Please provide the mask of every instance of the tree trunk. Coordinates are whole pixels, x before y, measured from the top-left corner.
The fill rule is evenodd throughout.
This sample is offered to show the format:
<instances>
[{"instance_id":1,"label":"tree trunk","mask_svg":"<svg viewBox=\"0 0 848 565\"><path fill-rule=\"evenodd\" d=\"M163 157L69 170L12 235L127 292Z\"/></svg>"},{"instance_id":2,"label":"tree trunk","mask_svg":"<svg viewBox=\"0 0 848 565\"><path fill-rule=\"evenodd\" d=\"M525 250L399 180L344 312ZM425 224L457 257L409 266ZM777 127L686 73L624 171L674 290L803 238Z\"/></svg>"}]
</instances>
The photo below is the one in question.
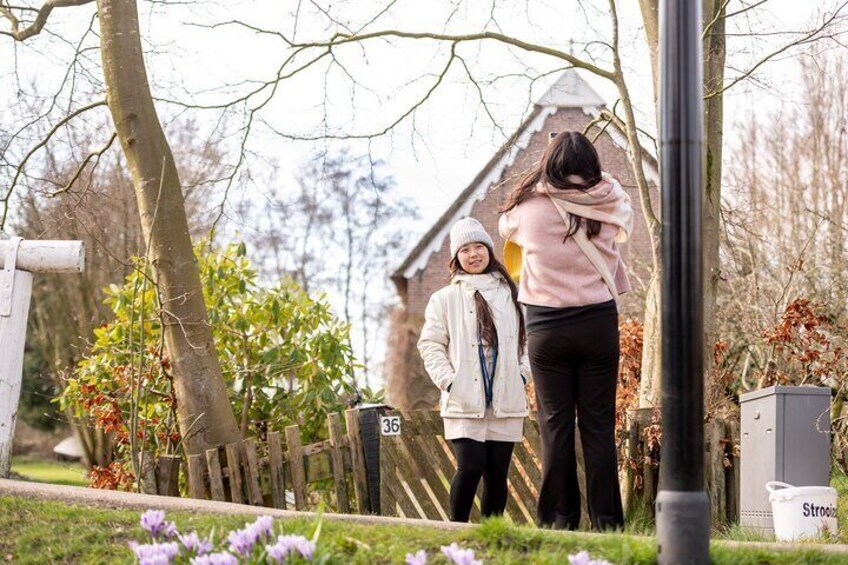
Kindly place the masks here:
<instances>
[{"instance_id":1,"label":"tree trunk","mask_svg":"<svg viewBox=\"0 0 848 565\"><path fill-rule=\"evenodd\" d=\"M705 169L705 191L703 203L702 235L703 255L703 342L705 385L709 380L713 367L713 350L716 339L716 312L718 288L722 277L720 261L720 231L723 127L723 94L715 94L704 101ZM726 53L725 26L726 2L722 0L704 0L703 19L705 28L711 26L704 38L704 94L718 92L723 87Z\"/></svg>"},{"instance_id":2,"label":"tree trunk","mask_svg":"<svg viewBox=\"0 0 848 565\"><path fill-rule=\"evenodd\" d=\"M658 97L659 93L659 22L658 18L659 4L659 0L639 0L640 9L642 14L643 25L645 29L645 33L650 55L653 84L654 101L657 114L657 123L659 119Z\"/></svg>"},{"instance_id":3,"label":"tree trunk","mask_svg":"<svg viewBox=\"0 0 848 565\"><path fill-rule=\"evenodd\" d=\"M639 401L639 408L650 408L659 404L660 386L662 371L661 346L661 309L660 294L662 275L661 241L662 233L661 221L654 209L654 203L651 197L651 190L644 173L642 148L639 140L632 103L626 83L620 57L618 35L618 18L614 8L616 3L611 0L609 6L613 9L614 63L616 84L625 114L624 126L630 148L628 156L639 190L642 209L651 244L651 276L645 299L644 325ZM651 43L651 36L655 38L658 31L658 22L646 17L646 32L653 63L657 54L658 42ZM651 6L644 1L640 0L640 6L644 12L656 19L658 5ZM655 81L658 73L655 67L653 72Z\"/></svg>"},{"instance_id":4,"label":"tree trunk","mask_svg":"<svg viewBox=\"0 0 848 565\"><path fill-rule=\"evenodd\" d=\"M149 88L141 45L136 0L98 0L98 11L100 22L102 60L109 107L132 177L150 263L161 301L165 347L173 369L179 422L187 454L197 454L210 447L236 441L240 436L217 357L203 299L202 286L190 236L181 186L171 150L160 124Z\"/></svg>"},{"instance_id":5,"label":"tree trunk","mask_svg":"<svg viewBox=\"0 0 848 565\"><path fill-rule=\"evenodd\" d=\"M643 321L643 344L641 364L641 376L639 394L639 408L652 408L661 404L661 377L662 373L661 340L661 284L662 274L660 270L652 274L645 297L645 309Z\"/></svg>"},{"instance_id":6,"label":"tree trunk","mask_svg":"<svg viewBox=\"0 0 848 565\"><path fill-rule=\"evenodd\" d=\"M718 287L721 277L719 256L721 184L723 131L723 94L717 94L705 100L705 187L702 232L704 285L703 289L704 353L704 369L706 377L711 373L713 364L712 352L716 337L715 313ZM726 3L722 0L703 0L703 27L711 27L704 38L704 92L709 93L720 90L724 81L725 58L725 23ZM651 350L655 347L658 355L660 335L659 329L660 299L658 277L655 291L652 283L646 300L645 331L643 355L643 380L640 391L640 407L650 407L659 405L661 369L658 359ZM655 103L659 89L659 24L658 20L659 0L639 0L645 32L651 58ZM656 330L656 347L651 333ZM645 382L646 377L650 377L650 383ZM656 320L650 319L653 315L657 316Z\"/></svg>"}]
</instances>

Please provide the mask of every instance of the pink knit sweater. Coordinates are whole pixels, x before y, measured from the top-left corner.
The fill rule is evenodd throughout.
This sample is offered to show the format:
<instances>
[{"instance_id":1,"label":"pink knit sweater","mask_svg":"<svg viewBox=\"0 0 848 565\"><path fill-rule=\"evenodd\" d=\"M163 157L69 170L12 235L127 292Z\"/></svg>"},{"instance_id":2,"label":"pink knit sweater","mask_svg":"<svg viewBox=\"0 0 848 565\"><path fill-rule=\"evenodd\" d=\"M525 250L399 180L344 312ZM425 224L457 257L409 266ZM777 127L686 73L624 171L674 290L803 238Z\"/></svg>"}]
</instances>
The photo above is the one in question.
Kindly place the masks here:
<instances>
[{"instance_id":1,"label":"pink knit sweater","mask_svg":"<svg viewBox=\"0 0 848 565\"><path fill-rule=\"evenodd\" d=\"M601 276L571 236L563 242L567 228L556 208L547 196L535 195L500 217L499 230L502 237L518 243L523 249L523 271L519 286L519 301L526 304L553 307L568 307L595 304L612 300L612 295ZM591 240L607 263L616 285L619 294L631 291L631 286L615 240L618 228L610 224L603 223L600 233Z\"/></svg>"}]
</instances>

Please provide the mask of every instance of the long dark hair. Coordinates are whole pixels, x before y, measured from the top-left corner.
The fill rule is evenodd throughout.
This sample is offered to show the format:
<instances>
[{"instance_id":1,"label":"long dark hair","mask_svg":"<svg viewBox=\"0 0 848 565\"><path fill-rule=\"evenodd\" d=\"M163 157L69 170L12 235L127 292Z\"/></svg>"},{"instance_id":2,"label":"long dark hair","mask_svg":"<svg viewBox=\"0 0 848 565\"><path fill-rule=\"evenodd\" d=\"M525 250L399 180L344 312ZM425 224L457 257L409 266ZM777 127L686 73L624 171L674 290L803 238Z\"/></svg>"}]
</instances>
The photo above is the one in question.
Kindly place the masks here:
<instances>
[{"instance_id":1,"label":"long dark hair","mask_svg":"<svg viewBox=\"0 0 848 565\"><path fill-rule=\"evenodd\" d=\"M573 189L585 191L598 183L602 180L600 159L595 148L589 139L581 133L573 131L567 131L559 134L552 140L538 163L519 183L509 195L501 211L507 212L533 196L537 183L544 181L556 189ZM586 232L589 239L595 236L601 231L601 222L594 220L581 218L572 214L570 224L565 239L577 232L582 222L586 221ZM568 178L575 175L582 179L583 183L576 183Z\"/></svg>"},{"instance_id":2,"label":"long dark hair","mask_svg":"<svg viewBox=\"0 0 848 565\"><path fill-rule=\"evenodd\" d=\"M509 286L519 323L519 338L518 349L519 357L523 356L525 350L526 334L524 318L518 299L518 289L505 268L495 257L492 249L486 244L489 254L489 262L483 273L490 274L495 272L500 273ZM476 291L474 295L477 313L477 324L483 342L488 345L495 345L498 340L497 330L494 323L494 318L490 306L480 292ZM466 273L461 267L458 256L454 256L449 263L450 274L452 280L457 274Z\"/></svg>"}]
</instances>

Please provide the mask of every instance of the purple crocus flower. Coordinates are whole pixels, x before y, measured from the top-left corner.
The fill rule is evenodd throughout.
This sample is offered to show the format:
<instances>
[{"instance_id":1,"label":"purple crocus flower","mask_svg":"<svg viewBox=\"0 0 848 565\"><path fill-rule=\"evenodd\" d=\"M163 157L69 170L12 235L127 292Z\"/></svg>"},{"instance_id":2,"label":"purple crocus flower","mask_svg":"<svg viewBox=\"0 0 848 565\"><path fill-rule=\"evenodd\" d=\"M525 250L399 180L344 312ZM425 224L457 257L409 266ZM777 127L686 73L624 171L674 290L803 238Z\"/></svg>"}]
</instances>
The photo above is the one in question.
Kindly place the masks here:
<instances>
[{"instance_id":1,"label":"purple crocus flower","mask_svg":"<svg viewBox=\"0 0 848 565\"><path fill-rule=\"evenodd\" d=\"M296 535L280 535L274 545L267 545L265 549L269 557L279 564L284 563L288 557L298 554L303 558L309 561L313 558L316 547L315 543L308 540L305 537Z\"/></svg>"},{"instance_id":2,"label":"purple crocus flower","mask_svg":"<svg viewBox=\"0 0 848 565\"><path fill-rule=\"evenodd\" d=\"M251 553L257 540L256 534L248 528L231 531L228 536L229 547L230 551L234 552L240 555L245 556Z\"/></svg>"},{"instance_id":3,"label":"purple crocus flower","mask_svg":"<svg viewBox=\"0 0 848 565\"><path fill-rule=\"evenodd\" d=\"M448 546L442 546L441 549L442 553L448 558L449 562L455 565L482 565L482 561L475 559L473 550L462 548L455 542Z\"/></svg>"},{"instance_id":4,"label":"purple crocus flower","mask_svg":"<svg viewBox=\"0 0 848 565\"><path fill-rule=\"evenodd\" d=\"M570 565L612 565L608 562L603 560L592 560L589 555L587 551L582 551L577 554L568 556L569 562Z\"/></svg>"},{"instance_id":5,"label":"purple crocus flower","mask_svg":"<svg viewBox=\"0 0 848 565\"><path fill-rule=\"evenodd\" d=\"M406 565L427 565L427 556L426 551L422 549L415 553L416 554L408 553L406 555Z\"/></svg>"},{"instance_id":6,"label":"purple crocus flower","mask_svg":"<svg viewBox=\"0 0 848 565\"><path fill-rule=\"evenodd\" d=\"M141 526L150 534L153 539L158 539L162 538L169 539L173 538L177 533L176 525L172 522L165 522L165 513L160 510L149 510L142 514L140 521Z\"/></svg>"},{"instance_id":7,"label":"purple crocus flower","mask_svg":"<svg viewBox=\"0 0 848 565\"><path fill-rule=\"evenodd\" d=\"M167 565L179 554L179 547L177 543L173 542L144 544L139 544L133 541L130 546L141 565Z\"/></svg>"},{"instance_id":8,"label":"purple crocus flower","mask_svg":"<svg viewBox=\"0 0 848 565\"><path fill-rule=\"evenodd\" d=\"M272 534L273 518L269 516L261 516L256 519L254 523L246 526L255 532L258 537L264 536L269 539Z\"/></svg>"},{"instance_id":9,"label":"purple crocus flower","mask_svg":"<svg viewBox=\"0 0 848 565\"><path fill-rule=\"evenodd\" d=\"M156 536L163 526L165 515L163 511L159 510L148 510L142 514L140 519L140 523L143 529L144 529L154 537Z\"/></svg>"},{"instance_id":10,"label":"purple crocus flower","mask_svg":"<svg viewBox=\"0 0 848 565\"><path fill-rule=\"evenodd\" d=\"M230 532L228 539L230 545L229 550L244 556L250 554L261 537L269 541L272 532L273 518L266 516L262 516L252 523L246 524L243 529Z\"/></svg>"},{"instance_id":11,"label":"purple crocus flower","mask_svg":"<svg viewBox=\"0 0 848 565\"><path fill-rule=\"evenodd\" d=\"M196 532L192 532L185 535L178 535L178 538L187 551L196 553L198 555L202 555L211 552L213 545L210 539L206 538L207 539L200 538Z\"/></svg>"},{"instance_id":12,"label":"purple crocus flower","mask_svg":"<svg viewBox=\"0 0 848 565\"><path fill-rule=\"evenodd\" d=\"M166 522L160 534L160 537L169 540L173 539L179 535L178 530L174 522Z\"/></svg>"},{"instance_id":13,"label":"purple crocus flower","mask_svg":"<svg viewBox=\"0 0 848 565\"><path fill-rule=\"evenodd\" d=\"M192 565L238 565L238 561L237 557L227 552L220 552L218 553L213 553L191 558L190 563Z\"/></svg>"}]
</instances>

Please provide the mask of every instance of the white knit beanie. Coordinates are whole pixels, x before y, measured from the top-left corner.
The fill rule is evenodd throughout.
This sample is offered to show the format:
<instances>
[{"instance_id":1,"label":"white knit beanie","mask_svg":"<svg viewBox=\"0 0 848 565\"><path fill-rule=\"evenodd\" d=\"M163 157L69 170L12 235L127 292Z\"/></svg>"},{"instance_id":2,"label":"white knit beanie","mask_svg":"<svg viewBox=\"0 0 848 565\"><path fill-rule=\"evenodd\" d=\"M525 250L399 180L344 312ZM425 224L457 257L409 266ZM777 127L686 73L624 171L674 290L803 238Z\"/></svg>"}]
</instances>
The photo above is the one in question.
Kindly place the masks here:
<instances>
[{"instance_id":1,"label":"white knit beanie","mask_svg":"<svg viewBox=\"0 0 848 565\"><path fill-rule=\"evenodd\" d=\"M479 221L471 217L467 217L456 222L451 229L450 234L450 250L452 258L456 256L460 248L472 242L479 242L485 244L490 250L494 250L494 245L493 240Z\"/></svg>"}]
</instances>

